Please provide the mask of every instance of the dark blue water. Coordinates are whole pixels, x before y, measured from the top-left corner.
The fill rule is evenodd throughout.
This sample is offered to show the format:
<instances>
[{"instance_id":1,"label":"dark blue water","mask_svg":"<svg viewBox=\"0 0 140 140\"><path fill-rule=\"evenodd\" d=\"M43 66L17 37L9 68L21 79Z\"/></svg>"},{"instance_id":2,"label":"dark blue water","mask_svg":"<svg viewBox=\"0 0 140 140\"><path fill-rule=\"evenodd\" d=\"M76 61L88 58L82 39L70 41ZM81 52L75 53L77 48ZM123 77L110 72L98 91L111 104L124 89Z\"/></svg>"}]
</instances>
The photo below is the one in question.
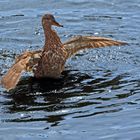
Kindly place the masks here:
<instances>
[{"instance_id":1,"label":"dark blue water","mask_svg":"<svg viewBox=\"0 0 140 140\"><path fill-rule=\"evenodd\" d=\"M41 0L0 0L0 74L3 75L13 63L16 55L26 50L35 50L42 47L44 39L40 20L42 15L47 12L53 13L58 21L64 25L64 28L55 28L63 41L75 35L95 35L114 38L128 42L129 46L103 48L91 50L85 50L68 60L64 74L64 79L57 81L36 81L27 74L23 75L20 83L14 90L7 92L1 86L0 91L0 140L50 140L79 140L83 139L92 140L140 140L140 54L140 5L140 0L122 0L75 0L47 1Z\"/></svg>"}]
</instances>

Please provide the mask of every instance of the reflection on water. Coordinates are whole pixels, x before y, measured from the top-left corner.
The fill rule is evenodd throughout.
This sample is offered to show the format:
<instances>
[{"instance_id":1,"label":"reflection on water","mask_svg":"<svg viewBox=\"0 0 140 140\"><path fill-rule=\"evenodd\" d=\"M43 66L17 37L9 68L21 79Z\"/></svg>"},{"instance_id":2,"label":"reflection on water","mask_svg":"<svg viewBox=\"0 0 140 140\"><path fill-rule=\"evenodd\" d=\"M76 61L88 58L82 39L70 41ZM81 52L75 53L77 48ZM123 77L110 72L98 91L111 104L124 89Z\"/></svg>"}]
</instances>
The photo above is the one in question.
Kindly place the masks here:
<instances>
[{"instance_id":1,"label":"reflection on water","mask_svg":"<svg viewBox=\"0 0 140 140\"><path fill-rule=\"evenodd\" d=\"M57 80L49 79L45 79L39 80L32 77L27 74L23 76L17 87L9 92L7 92L1 86L0 97L0 139L21 139L25 140L30 139L36 140L41 139L49 139L53 140L66 139L97 139L101 140L124 139L140 139L140 122L139 118L140 90L140 76L139 72L140 66L139 27L140 26L139 9L140 2L137 0L132 2L128 0L123 1L119 0L115 1L114 0L108 1L102 0L93 2L92 0L87 1L83 0L74 1L72 0L62 0L58 2L54 1L33 0L21 2L15 0L13 1L6 0L4 1L0 0L0 74L1 76L6 72L13 62L16 55L27 49L35 50L41 48L44 40L43 33L40 21L41 15L47 12L53 13L57 16L57 20L64 25L64 28L59 29L55 28L63 41L74 35L96 35L110 37L128 42L129 42L129 46L107 48L88 50L81 52L68 61L66 65L66 69L61 78Z\"/></svg>"},{"instance_id":2,"label":"reflection on water","mask_svg":"<svg viewBox=\"0 0 140 140\"><path fill-rule=\"evenodd\" d=\"M112 91L116 91L124 88L126 90L126 86L132 85L138 81L128 81L123 79L128 75L119 75L113 78L108 80L108 77L112 77L110 71L107 71L104 77L100 78L94 79L89 75L80 73L76 71L64 71L62 79L53 80L55 79L36 79L32 77L27 77L23 78L16 88L11 91L11 92L4 95L9 100L4 102L4 105L9 105L5 109L6 112L12 113L25 111L28 112L37 111L51 112L51 114L46 116L42 116L38 118L30 116L4 120L10 122L20 122L41 121L45 121L56 124L58 122L64 119L64 117L68 115L73 114L73 118L86 117L101 114L108 113L117 112L123 109L120 105L127 104L134 104L130 102L115 103L107 104L103 102L109 102L116 98L121 99L126 98L134 94L132 90L125 93L114 94L113 96L110 95ZM77 111L77 109L85 107L89 108L92 104L95 110L85 110Z\"/></svg>"}]
</instances>

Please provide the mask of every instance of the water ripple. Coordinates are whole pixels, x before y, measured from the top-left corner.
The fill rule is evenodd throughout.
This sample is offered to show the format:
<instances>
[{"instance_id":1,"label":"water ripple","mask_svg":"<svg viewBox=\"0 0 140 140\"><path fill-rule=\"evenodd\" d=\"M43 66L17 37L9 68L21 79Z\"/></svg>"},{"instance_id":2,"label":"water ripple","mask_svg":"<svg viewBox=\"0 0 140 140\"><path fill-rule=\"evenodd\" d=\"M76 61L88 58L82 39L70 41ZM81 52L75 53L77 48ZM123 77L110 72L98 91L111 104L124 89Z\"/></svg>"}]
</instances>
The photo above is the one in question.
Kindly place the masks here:
<instances>
[{"instance_id":1,"label":"water ripple","mask_svg":"<svg viewBox=\"0 0 140 140\"><path fill-rule=\"evenodd\" d=\"M123 1L121 0L113 0L109 1L103 0L88 0L90 1L82 0L75 1L71 0L52 1L34 0L26 1L22 2L6 0L4 1L0 0L0 59L0 75L3 75L13 63L15 56L28 49L34 50L42 47L44 39L42 28L40 21L42 14L47 12L55 14L57 20L64 24L64 28L59 29L55 28L63 41L75 35L95 35L99 36L110 37L128 42L130 46L95 49L82 51L67 62L66 69L63 73L63 77L57 80L47 79L38 80L34 78L28 73L22 76L22 79L15 89L7 92L1 86L0 97L0 110L1 114L0 119L0 138L3 139L10 137L10 139L59 139L105 139L109 140L116 139L139 139L139 109L140 99L139 95L140 91L140 76L139 72L140 66L139 51L140 53L139 40L140 39L139 30L140 26L139 21L139 8L140 4L139 0L132 1L128 0Z\"/></svg>"}]
</instances>

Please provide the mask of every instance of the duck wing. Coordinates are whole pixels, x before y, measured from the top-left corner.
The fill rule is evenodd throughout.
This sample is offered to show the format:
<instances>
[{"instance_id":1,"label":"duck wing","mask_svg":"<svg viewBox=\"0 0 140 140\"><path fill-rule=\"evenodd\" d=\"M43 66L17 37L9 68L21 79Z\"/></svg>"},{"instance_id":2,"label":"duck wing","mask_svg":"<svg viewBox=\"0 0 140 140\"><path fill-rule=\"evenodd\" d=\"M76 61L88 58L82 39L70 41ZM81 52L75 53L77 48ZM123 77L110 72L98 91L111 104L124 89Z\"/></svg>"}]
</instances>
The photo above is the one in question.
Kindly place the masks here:
<instances>
[{"instance_id":1,"label":"duck wing","mask_svg":"<svg viewBox=\"0 0 140 140\"><path fill-rule=\"evenodd\" d=\"M23 71L27 71L32 70L33 66L39 61L36 60L40 57L41 53L41 50L37 51L29 52L25 52L16 58L15 62L5 75L2 77L1 82L1 83L5 89L6 88L8 90L12 89L16 86L20 79L21 75Z\"/></svg>"},{"instance_id":2,"label":"duck wing","mask_svg":"<svg viewBox=\"0 0 140 140\"><path fill-rule=\"evenodd\" d=\"M127 45L127 43L125 42L113 40L109 38L102 37L90 36L76 36L78 37L74 37L67 41L63 44L68 54L68 58L70 57L79 51L84 49L91 48L97 48L109 46L116 46Z\"/></svg>"}]
</instances>

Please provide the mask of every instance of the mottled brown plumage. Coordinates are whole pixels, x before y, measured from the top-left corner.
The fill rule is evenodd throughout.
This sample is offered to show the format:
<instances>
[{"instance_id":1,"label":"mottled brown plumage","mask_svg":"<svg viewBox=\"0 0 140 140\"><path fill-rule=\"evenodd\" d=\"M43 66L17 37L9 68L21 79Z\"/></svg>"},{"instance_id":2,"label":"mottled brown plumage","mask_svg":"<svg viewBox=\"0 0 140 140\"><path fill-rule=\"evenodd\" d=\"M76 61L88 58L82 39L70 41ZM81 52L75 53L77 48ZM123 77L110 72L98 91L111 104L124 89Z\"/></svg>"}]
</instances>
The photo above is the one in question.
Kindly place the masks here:
<instances>
[{"instance_id":1,"label":"mottled brown plumage","mask_svg":"<svg viewBox=\"0 0 140 140\"><path fill-rule=\"evenodd\" d=\"M39 78L41 77L45 77L56 78L60 77L62 70L63 72L65 62L66 60L67 53L66 50L63 45L59 37L56 32L52 30L51 25L55 25L56 26L61 27L63 26L58 23L57 23L52 15L46 14L48 15L44 15L42 19L42 25L44 30L45 38L45 43L41 57L35 71L34 70L35 77Z\"/></svg>"},{"instance_id":2,"label":"mottled brown plumage","mask_svg":"<svg viewBox=\"0 0 140 140\"><path fill-rule=\"evenodd\" d=\"M60 27L63 27L57 22L56 22L54 17L50 14L45 14L42 18L42 24L44 31L45 38L45 42L44 46L42 50L32 51L26 52L17 57L15 63L9 70L2 78L1 83L7 90L9 90L15 87L19 80L23 71L32 71L34 72L34 76L38 78L44 77L59 78L61 75L61 73L64 69L65 61L80 50L88 48L96 48L110 46L115 46L126 45L127 43L119 41L116 41L109 38L90 36L80 36L74 37L64 43L62 43L59 37L56 32L51 29L52 25Z\"/></svg>"}]
</instances>

